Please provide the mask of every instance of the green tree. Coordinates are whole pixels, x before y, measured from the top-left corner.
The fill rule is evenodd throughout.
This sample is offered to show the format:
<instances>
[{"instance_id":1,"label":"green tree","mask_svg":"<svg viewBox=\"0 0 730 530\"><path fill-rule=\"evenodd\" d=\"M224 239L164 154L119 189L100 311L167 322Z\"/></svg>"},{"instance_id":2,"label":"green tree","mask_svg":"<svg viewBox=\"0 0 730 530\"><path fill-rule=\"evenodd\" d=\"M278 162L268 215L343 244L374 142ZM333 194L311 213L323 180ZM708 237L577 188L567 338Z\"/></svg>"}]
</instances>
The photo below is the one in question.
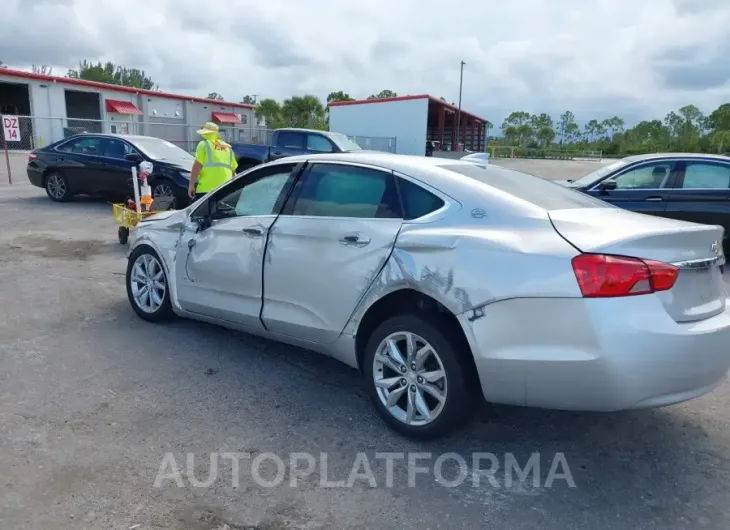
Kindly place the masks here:
<instances>
[{"instance_id":1,"label":"green tree","mask_svg":"<svg viewBox=\"0 0 730 530\"><path fill-rule=\"evenodd\" d=\"M316 96L309 95L303 96L295 96L284 101L281 106L281 115L284 122L290 127L326 128L326 119L324 107L321 102Z\"/></svg>"},{"instance_id":2,"label":"green tree","mask_svg":"<svg viewBox=\"0 0 730 530\"><path fill-rule=\"evenodd\" d=\"M52 68L46 65L37 65L33 64L32 67L32 72L37 74L46 75L52 75Z\"/></svg>"},{"instance_id":3,"label":"green tree","mask_svg":"<svg viewBox=\"0 0 730 530\"><path fill-rule=\"evenodd\" d=\"M281 126L281 105L274 99L268 98L260 101L256 106L255 113L258 118L265 120L267 127L272 128L277 128Z\"/></svg>"},{"instance_id":4,"label":"green tree","mask_svg":"<svg viewBox=\"0 0 730 530\"><path fill-rule=\"evenodd\" d=\"M570 111L566 111L560 116L560 120L558 125L560 141L560 145L564 144L569 137L569 133L575 134L575 132L577 125L575 122L575 115Z\"/></svg>"},{"instance_id":5,"label":"green tree","mask_svg":"<svg viewBox=\"0 0 730 530\"><path fill-rule=\"evenodd\" d=\"M730 131L730 103L726 103L721 105L708 116L706 124L708 129L710 129L714 132L718 131Z\"/></svg>"},{"instance_id":6,"label":"green tree","mask_svg":"<svg viewBox=\"0 0 730 530\"><path fill-rule=\"evenodd\" d=\"M527 145L534 135L534 131L532 126L530 113L523 111L514 111L503 121L502 128L505 137L509 138L511 143L523 146Z\"/></svg>"},{"instance_id":7,"label":"green tree","mask_svg":"<svg viewBox=\"0 0 730 530\"><path fill-rule=\"evenodd\" d=\"M138 69L117 65L111 62L93 64L85 60L80 63L78 68L69 70L66 77L76 79L80 79L126 86L148 90L156 90L157 86L151 78L146 75L144 71Z\"/></svg>"},{"instance_id":8,"label":"green tree","mask_svg":"<svg viewBox=\"0 0 730 530\"><path fill-rule=\"evenodd\" d=\"M326 99L327 103L333 102L352 101L355 99L348 94L340 90L335 92L334 91L329 93Z\"/></svg>"},{"instance_id":9,"label":"green tree","mask_svg":"<svg viewBox=\"0 0 730 530\"><path fill-rule=\"evenodd\" d=\"M219 101L224 101L224 97L216 92L210 92L206 97L206 99L214 100Z\"/></svg>"},{"instance_id":10,"label":"green tree","mask_svg":"<svg viewBox=\"0 0 730 530\"><path fill-rule=\"evenodd\" d=\"M256 105L256 96L254 95L246 95L242 98L241 103L243 104L252 105Z\"/></svg>"},{"instance_id":11,"label":"green tree","mask_svg":"<svg viewBox=\"0 0 730 530\"><path fill-rule=\"evenodd\" d=\"M383 90L376 94L372 94L366 99L381 99L397 97L397 93L393 91L389 90L385 89L387 90Z\"/></svg>"}]
</instances>

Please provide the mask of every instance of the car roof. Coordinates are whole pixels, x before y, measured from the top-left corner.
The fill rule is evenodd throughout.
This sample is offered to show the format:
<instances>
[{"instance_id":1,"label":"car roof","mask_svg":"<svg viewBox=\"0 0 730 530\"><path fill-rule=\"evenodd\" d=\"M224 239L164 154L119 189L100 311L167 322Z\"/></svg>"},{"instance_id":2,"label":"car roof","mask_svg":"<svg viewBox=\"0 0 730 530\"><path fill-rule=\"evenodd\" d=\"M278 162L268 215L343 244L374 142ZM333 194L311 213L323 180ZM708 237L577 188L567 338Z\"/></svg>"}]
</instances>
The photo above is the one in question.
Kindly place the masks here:
<instances>
[{"instance_id":1,"label":"car roof","mask_svg":"<svg viewBox=\"0 0 730 530\"><path fill-rule=\"evenodd\" d=\"M87 137L97 137L116 138L126 140L132 142L136 140L150 139L163 141L165 141L157 137L138 135L118 134L110 133L102 133L90 132L86 133L78 133L63 139L58 142L69 140L74 138Z\"/></svg>"},{"instance_id":2,"label":"car roof","mask_svg":"<svg viewBox=\"0 0 730 530\"><path fill-rule=\"evenodd\" d=\"M635 162L658 159L689 158L698 158L728 162L730 158L725 155L702 153L693 153L672 152L668 153L651 153L639 155L634 155L623 158L630 162Z\"/></svg>"}]
</instances>

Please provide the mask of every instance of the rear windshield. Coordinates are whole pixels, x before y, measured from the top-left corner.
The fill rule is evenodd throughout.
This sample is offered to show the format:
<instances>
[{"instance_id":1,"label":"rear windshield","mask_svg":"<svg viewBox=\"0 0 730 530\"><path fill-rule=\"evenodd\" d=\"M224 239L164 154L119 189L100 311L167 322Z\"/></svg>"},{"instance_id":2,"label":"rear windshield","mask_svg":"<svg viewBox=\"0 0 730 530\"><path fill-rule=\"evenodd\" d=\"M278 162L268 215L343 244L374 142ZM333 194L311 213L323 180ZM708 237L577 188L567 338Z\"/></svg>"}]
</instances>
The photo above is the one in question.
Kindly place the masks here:
<instances>
[{"instance_id":1,"label":"rear windshield","mask_svg":"<svg viewBox=\"0 0 730 530\"><path fill-rule=\"evenodd\" d=\"M444 169L475 179L488 185L546 210L553 210L583 208L607 208L612 207L608 203L542 178L507 169L490 166L484 168L469 164L462 164L458 165L442 165Z\"/></svg>"}]
</instances>

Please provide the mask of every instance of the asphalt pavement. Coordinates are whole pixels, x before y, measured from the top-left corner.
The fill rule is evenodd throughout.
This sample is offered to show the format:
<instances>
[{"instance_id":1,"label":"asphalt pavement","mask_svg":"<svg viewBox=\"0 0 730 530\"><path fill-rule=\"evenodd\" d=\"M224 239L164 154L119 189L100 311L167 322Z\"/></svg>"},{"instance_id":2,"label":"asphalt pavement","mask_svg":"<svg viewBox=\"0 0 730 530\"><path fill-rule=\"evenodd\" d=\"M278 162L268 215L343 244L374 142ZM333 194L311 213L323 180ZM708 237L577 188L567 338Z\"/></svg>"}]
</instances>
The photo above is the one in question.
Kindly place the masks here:
<instances>
[{"instance_id":1,"label":"asphalt pavement","mask_svg":"<svg viewBox=\"0 0 730 530\"><path fill-rule=\"evenodd\" d=\"M125 248L118 244L109 204L83 199L62 205L50 202L42 190L27 185L22 155L14 163L14 184L9 187L4 162L0 166L0 485L0 529L236 530L315 529L619 529L730 528L730 383L699 399L663 409L609 414L566 413L476 404L476 418L464 432L440 441L417 443L396 436L376 418L357 373L323 356L203 324L178 320L161 326L144 323L131 312L124 288ZM499 161L505 165L552 178L571 178L597 167L595 162ZM427 470L410 477L416 464ZM231 463L241 457L238 473Z\"/></svg>"}]
</instances>

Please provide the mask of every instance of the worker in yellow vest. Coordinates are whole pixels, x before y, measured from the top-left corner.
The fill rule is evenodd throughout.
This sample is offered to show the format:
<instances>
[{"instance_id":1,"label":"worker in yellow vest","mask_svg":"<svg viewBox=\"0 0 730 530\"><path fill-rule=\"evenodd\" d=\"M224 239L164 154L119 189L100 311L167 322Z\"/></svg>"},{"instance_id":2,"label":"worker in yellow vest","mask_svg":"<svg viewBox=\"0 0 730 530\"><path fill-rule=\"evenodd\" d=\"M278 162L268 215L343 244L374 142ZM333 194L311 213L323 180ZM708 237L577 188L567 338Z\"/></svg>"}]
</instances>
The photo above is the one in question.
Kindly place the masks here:
<instances>
[{"instance_id":1,"label":"worker in yellow vest","mask_svg":"<svg viewBox=\"0 0 730 530\"><path fill-rule=\"evenodd\" d=\"M203 138L197 145L195 159L190 178L188 193L190 197L196 200L232 178L238 165L231 147L220 137L218 124L207 122L203 128L197 131Z\"/></svg>"}]
</instances>

